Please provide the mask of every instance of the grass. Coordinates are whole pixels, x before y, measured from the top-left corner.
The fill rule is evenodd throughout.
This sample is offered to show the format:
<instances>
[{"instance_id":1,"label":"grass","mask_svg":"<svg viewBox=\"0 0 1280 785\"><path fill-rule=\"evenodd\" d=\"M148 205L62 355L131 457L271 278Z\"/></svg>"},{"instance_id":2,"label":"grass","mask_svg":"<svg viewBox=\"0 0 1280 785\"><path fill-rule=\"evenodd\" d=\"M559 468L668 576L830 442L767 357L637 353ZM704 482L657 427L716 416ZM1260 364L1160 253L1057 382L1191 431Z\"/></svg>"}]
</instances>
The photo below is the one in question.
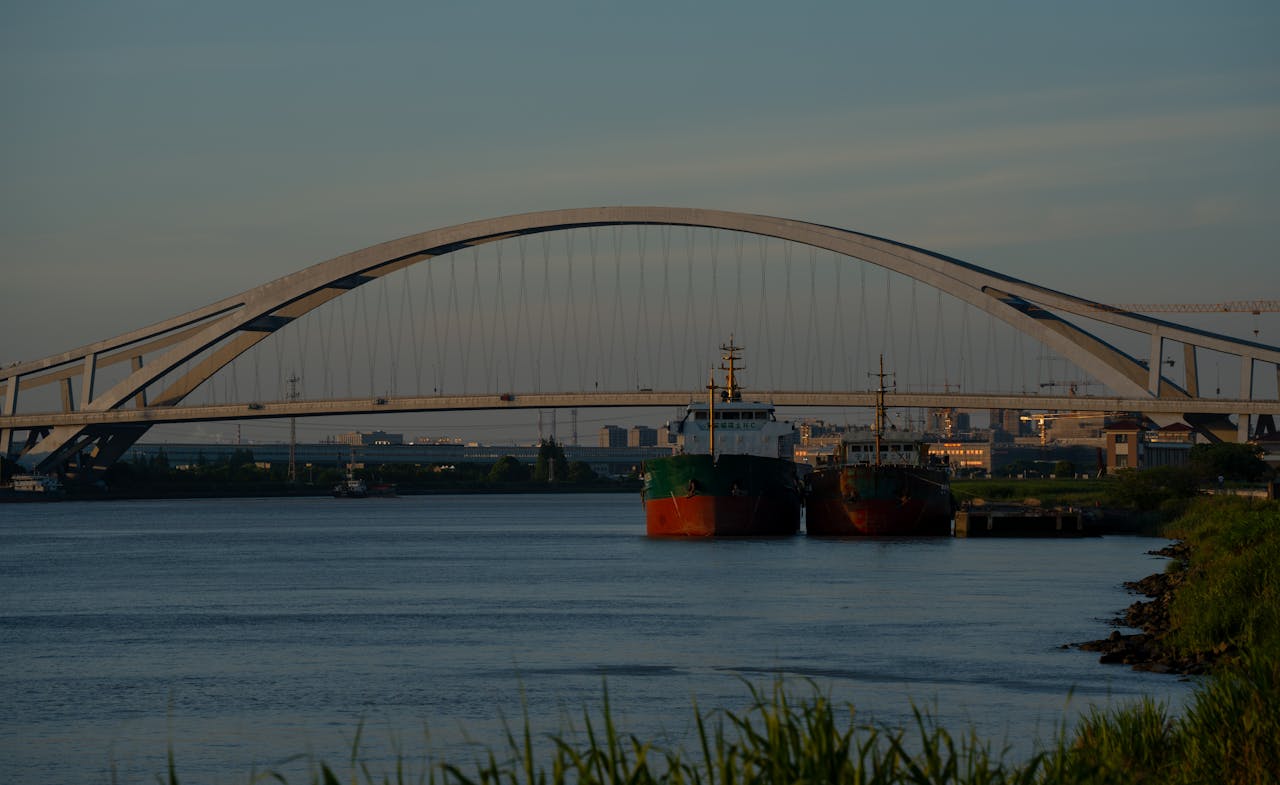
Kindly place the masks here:
<instances>
[{"instance_id":1,"label":"grass","mask_svg":"<svg viewBox=\"0 0 1280 785\"><path fill-rule=\"evenodd\" d=\"M1124 785L1148 783L1175 785L1275 783L1280 766L1276 740L1280 738L1280 670L1273 658L1249 658L1200 687L1182 719L1172 716L1163 705L1149 700L1107 711L1094 711L1049 746L1025 760L1009 760L1006 749L995 749L971 731L956 737L919 710L907 729L859 723L853 705L838 706L812 686L798 699L776 681L771 690L752 688L753 704L745 712L696 712L697 744L694 753L661 749L616 727L606 700L599 718L584 717L584 733L549 737L550 747L539 746L527 720L519 732L508 729L503 747L489 750L470 764L428 760L416 765L398 757L392 772L374 772L360 759L358 734L344 771L317 761L307 779L309 785L649 785L765 785L775 783L829 783L833 785ZM286 776L269 769L248 781L288 783ZM180 785L176 770L171 764L165 784Z\"/></svg>"},{"instance_id":2,"label":"grass","mask_svg":"<svg viewBox=\"0 0 1280 785\"><path fill-rule=\"evenodd\" d=\"M1063 479L1005 479L951 480L951 491L959 503L980 498L988 502L1022 502L1027 499L1035 499L1045 506L1090 506L1097 502L1105 502L1113 483L1106 479Z\"/></svg>"},{"instance_id":3,"label":"grass","mask_svg":"<svg viewBox=\"0 0 1280 785\"><path fill-rule=\"evenodd\" d=\"M750 707L742 712L694 710L697 733L695 750L665 749L619 729L612 718L607 691L599 718L584 713L582 733L535 736L526 717L521 730L507 729L504 744L469 764L426 759L415 765L399 754L391 772L373 772L360 757L361 730L356 734L346 772L340 774L323 761L312 763L309 785L651 785L764 785L768 783L831 783L835 785L1127 785L1137 783L1260 785L1280 782L1280 625L1277 615L1280 554L1280 504L1229 498L1199 500L1168 531L1191 544L1191 562L1170 606L1177 646L1228 647L1236 654L1220 661L1212 676L1198 685L1181 717L1152 700L1092 712L1026 760L1008 760L1008 749L995 749L972 731L956 736L918 709L909 728L896 728L860 722L852 704L837 705L810 683L799 698L780 681L767 690L750 685ZM250 777L249 782L289 782L282 773L270 770ZM171 755L165 784L179 785L178 769Z\"/></svg>"},{"instance_id":4,"label":"grass","mask_svg":"<svg viewBox=\"0 0 1280 785\"><path fill-rule=\"evenodd\" d=\"M1183 585L1179 587L1170 606L1171 639L1181 652L1206 651L1221 647L1243 650L1280 652L1280 503L1242 497L1216 497L1196 499L1184 515L1165 529L1166 536L1187 541L1191 554Z\"/></svg>"}]
</instances>

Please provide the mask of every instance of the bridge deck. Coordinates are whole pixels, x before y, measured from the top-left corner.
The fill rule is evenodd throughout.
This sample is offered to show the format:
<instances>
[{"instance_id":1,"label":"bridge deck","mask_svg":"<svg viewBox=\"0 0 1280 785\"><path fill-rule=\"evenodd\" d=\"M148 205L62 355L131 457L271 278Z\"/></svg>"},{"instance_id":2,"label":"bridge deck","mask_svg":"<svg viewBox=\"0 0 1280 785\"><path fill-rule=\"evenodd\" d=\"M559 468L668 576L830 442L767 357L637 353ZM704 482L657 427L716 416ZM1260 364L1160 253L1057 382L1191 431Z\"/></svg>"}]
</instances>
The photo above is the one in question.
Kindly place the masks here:
<instances>
[{"instance_id":1,"label":"bridge deck","mask_svg":"<svg viewBox=\"0 0 1280 785\"><path fill-rule=\"evenodd\" d=\"M38 413L0 416L0 428L26 429L70 425L107 425L177 423L339 415L468 410L679 407L703 398L688 391L640 391L621 393L527 393L418 396L297 401L260 402L196 406L125 408L98 412ZM1056 411L1137 412L1148 414L1183 414L1190 412L1217 414L1280 414L1280 402L1273 400L1151 398L890 392L884 397L888 407L1033 410ZM813 408L855 408L875 406L875 392L824 393L793 391L758 392L754 397L782 407Z\"/></svg>"}]
</instances>

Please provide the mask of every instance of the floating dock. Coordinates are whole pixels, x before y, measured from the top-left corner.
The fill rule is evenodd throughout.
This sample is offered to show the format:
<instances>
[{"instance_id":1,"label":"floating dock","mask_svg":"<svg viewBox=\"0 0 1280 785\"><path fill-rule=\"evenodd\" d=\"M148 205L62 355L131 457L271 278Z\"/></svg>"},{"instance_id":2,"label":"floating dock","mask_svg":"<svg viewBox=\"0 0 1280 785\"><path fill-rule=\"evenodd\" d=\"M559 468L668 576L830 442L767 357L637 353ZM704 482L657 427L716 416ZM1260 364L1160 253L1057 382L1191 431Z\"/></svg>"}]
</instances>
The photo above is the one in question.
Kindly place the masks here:
<instances>
[{"instance_id":1,"label":"floating dock","mask_svg":"<svg viewBox=\"0 0 1280 785\"><path fill-rule=\"evenodd\" d=\"M1092 532L1086 532L1082 512L1074 508L1058 508L1048 509L1032 506L1012 505L974 507L958 510L955 515L954 536L959 537L1083 537Z\"/></svg>"}]
</instances>

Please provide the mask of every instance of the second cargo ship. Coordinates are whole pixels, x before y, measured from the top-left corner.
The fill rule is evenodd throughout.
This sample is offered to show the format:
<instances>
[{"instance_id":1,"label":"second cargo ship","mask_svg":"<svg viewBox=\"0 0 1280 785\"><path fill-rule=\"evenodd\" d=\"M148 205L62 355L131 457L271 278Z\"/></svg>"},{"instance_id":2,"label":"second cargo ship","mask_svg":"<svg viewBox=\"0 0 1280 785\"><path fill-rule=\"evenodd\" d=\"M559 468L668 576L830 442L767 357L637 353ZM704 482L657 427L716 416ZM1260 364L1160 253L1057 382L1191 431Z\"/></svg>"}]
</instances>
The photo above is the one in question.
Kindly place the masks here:
<instances>
[{"instance_id":1,"label":"second cargo ship","mask_svg":"<svg viewBox=\"0 0 1280 785\"><path fill-rule=\"evenodd\" d=\"M911 434L897 431L885 432L884 380L883 361L881 357L874 429L869 435L844 437L830 464L809 474L805 506L806 534L813 536L946 536L951 534L953 506L949 485L949 468L944 462L930 459L923 440Z\"/></svg>"},{"instance_id":2,"label":"second cargo ship","mask_svg":"<svg viewBox=\"0 0 1280 785\"><path fill-rule=\"evenodd\" d=\"M709 382L707 403L689 404L682 420L671 426L677 437L678 454L645 462L643 500L648 536L695 537L726 536L787 536L799 532L803 495L793 458L794 428L788 423L778 421L770 403L743 401L736 375L739 348L731 341L722 347L727 377L724 388Z\"/></svg>"}]
</instances>

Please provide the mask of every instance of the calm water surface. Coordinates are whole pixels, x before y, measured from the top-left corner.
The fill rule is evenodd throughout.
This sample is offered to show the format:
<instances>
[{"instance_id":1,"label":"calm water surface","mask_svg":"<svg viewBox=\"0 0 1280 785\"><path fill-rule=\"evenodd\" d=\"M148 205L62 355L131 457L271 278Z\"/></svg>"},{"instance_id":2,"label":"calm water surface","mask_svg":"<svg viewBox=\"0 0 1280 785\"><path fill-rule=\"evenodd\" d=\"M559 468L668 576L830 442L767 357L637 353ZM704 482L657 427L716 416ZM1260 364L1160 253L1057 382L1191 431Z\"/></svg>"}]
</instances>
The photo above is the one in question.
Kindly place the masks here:
<instances>
[{"instance_id":1,"label":"calm water surface","mask_svg":"<svg viewBox=\"0 0 1280 785\"><path fill-rule=\"evenodd\" d=\"M625 496L445 496L358 500L195 500L0 506L0 781L15 783L106 782L154 782L171 744L184 782L238 782L296 752L342 763L362 719L366 753L379 766L395 743L416 756L426 750L465 763L477 754L468 737L496 746L502 714L518 723L524 710L540 733L582 726L582 712L599 710L605 686L621 729L662 743L687 744L696 705L741 710L748 702L747 682L768 688L779 673L803 692L806 678L866 719L895 724L909 721L912 703L931 708L953 732L970 727L1024 755L1088 707L1150 695L1180 708L1192 686L1175 678L1098 665L1097 656L1060 646L1107 634L1106 622L1133 599L1119 584L1163 569L1164 560L1146 554L1164 543L1152 539L852 541L804 539L691 542L646 539L639 499ZM300 782L303 763L282 768Z\"/></svg>"}]
</instances>

